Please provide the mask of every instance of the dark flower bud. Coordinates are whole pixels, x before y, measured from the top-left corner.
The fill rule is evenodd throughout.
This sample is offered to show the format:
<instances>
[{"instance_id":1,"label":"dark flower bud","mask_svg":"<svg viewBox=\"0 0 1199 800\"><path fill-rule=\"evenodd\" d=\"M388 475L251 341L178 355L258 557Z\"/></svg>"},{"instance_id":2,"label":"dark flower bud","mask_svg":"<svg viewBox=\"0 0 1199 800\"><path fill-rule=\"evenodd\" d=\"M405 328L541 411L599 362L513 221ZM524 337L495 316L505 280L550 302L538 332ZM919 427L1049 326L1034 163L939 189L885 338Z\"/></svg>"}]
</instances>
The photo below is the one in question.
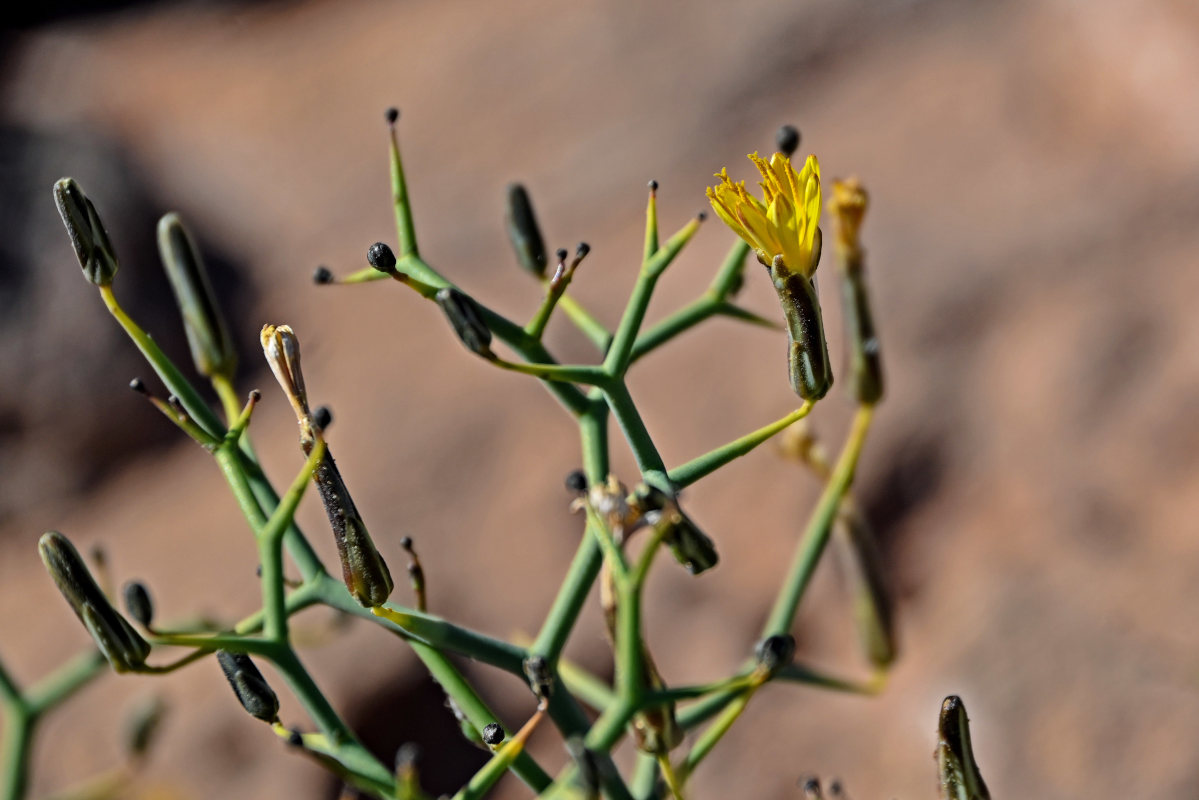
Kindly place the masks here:
<instances>
[{"instance_id":1,"label":"dark flower bud","mask_svg":"<svg viewBox=\"0 0 1199 800\"><path fill-rule=\"evenodd\" d=\"M545 700L549 698L553 685L553 680L547 660L541 656L529 656L523 663L524 671L533 692L539 700Z\"/></svg>"},{"instance_id":2,"label":"dark flower bud","mask_svg":"<svg viewBox=\"0 0 1199 800\"><path fill-rule=\"evenodd\" d=\"M575 494L582 495L587 491L587 480L583 470L573 470L565 477L565 485L568 491Z\"/></svg>"},{"instance_id":3,"label":"dark flower bud","mask_svg":"<svg viewBox=\"0 0 1199 800\"><path fill-rule=\"evenodd\" d=\"M801 135L799 130L793 125L787 124L780 127L776 134L776 146L778 151L789 157L797 151L801 142Z\"/></svg>"},{"instance_id":4,"label":"dark flower bud","mask_svg":"<svg viewBox=\"0 0 1199 800\"><path fill-rule=\"evenodd\" d=\"M789 635L772 635L760 641L755 648L755 657L759 666L770 675L774 675L778 670L790 664L793 658L795 649L795 641L793 636Z\"/></svg>"},{"instance_id":5,"label":"dark flower bud","mask_svg":"<svg viewBox=\"0 0 1199 800\"><path fill-rule=\"evenodd\" d=\"M936 755L939 771L941 794L943 800L990 800L989 790L982 778L973 754L968 718L964 705L958 696L947 696L943 702L939 719Z\"/></svg>"},{"instance_id":6,"label":"dark flower bud","mask_svg":"<svg viewBox=\"0 0 1199 800\"><path fill-rule=\"evenodd\" d=\"M55 202L70 239L77 258L86 278L98 287L110 285L119 267L119 262L99 216L90 200L72 178L62 178L54 184Z\"/></svg>"},{"instance_id":7,"label":"dark flower bud","mask_svg":"<svg viewBox=\"0 0 1199 800\"><path fill-rule=\"evenodd\" d=\"M538 277L544 277L547 267L547 258L545 244L527 191L523 185L515 183L508 186L507 191L506 225L509 238L521 268Z\"/></svg>"},{"instance_id":8,"label":"dark flower bud","mask_svg":"<svg viewBox=\"0 0 1199 800\"><path fill-rule=\"evenodd\" d=\"M333 419L331 411L328 406L321 405L313 413L313 425L316 430L322 432L328 428L331 424Z\"/></svg>"},{"instance_id":9,"label":"dark flower bud","mask_svg":"<svg viewBox=\"0 0 1199 800\"><path fill-rule=\"evenodd\" d=\"M495 747L502 743L505 737L505 733L502 727L498 723L492 722L485 726L482 732L482 736L483 742L489 746Z\"/></svg>"},{"instance_id":10,"label":"dark flower bud","mask_svg":"<svg viewBox=\"0 0 1199 800\"><path fill-rule=\"evenodd\" d=\"M197 372L207 377L218 375L231 379L236 368L237 358L233 343L213 292L205 266L192 238L176 213L169 213L160 220L157 233L159 253L183 320L189 347Z\"/></svg>"},{"instance_id":11,"label":"dark flower bud","mask_svg":"<svg viewBox=\"0 0 1199 800\"><path fill-rule=\"evenodd\" d=\"M322 265L317 267L314 271L313 276L313 282L318 285L325 285L334 283L335 277L332 271L327 267Z\"/></svg>"},{"instance_id":12,"label":"dark flower bud","mask_svg":"<svg viewBox=\"0 0 1199 800\"><path fill-rule=\"evenodd\" d=\"M389 274L394 273L397 261L393 251L386 243L380 242L376 242L369 247L367 255L367 259L370 266L379 271Z\"/></svg>"},{"instance_id":13,"label":"dark flower bud","mask_svg":"<svg viewBox=\"0 0 1199 800\"><path fill-rule=\"evenodd\" d=\"M39 553L46 568L74 612L87 629L101 652L118 673L142 668L150 652L150 646L128 622L110 603L90 573L78 552L67 538L58 532L51 531L44 534L38 542Z\"/></svg>"},{"instance_id":14,"label":"dark flower bud","mask_svg":"<svg viewBox=\"0 0 1199 800\"><path fill-rule=\"evenodd\" d=\"M692 574L699 574L716 565L720 559L712 541L679 507L676 498L658 488L645 484L640 484L633 493L635 502L649 524L663 528L662 540L670 549L675 558Z\"/></svg>"},{"instance_id":15,"label":"dark flower bud","mask_svg":"<svg viewBox=\"0 0 1199 800\"><path fill-rule=\"evenodd\" d=\"M294 728L288 731L287 744L294 748L303 748L304 746L302 733L298 730Z\"/></svg>"},{"instance_id":16,"label":"dark flower bud","mask_svg":"<svg viewBox=\"0 0 1199 800\"><path fill-rule=\"evenodd\" d=\"M367 608L381 606L390 595L394 587L392 577L385 561L375 546L331 455L327 453L316 470L315 481L333 531L346 586L359 604Z\"/></svg>"},{"instance_id":17,"label":"dark flower bud","mask_svg":"<svg viewBox=\"0 0 1199 800\"><path fill-rule=\"evenodd\" d=\"M803 795L805 800L823 800L824 796L822 791L820 779L815 776L807 776L801 779Z\"/></svg>"},{"instance_id":18,"label":"dark flower bud","mask_svg":"<svg viewBox=\"0 0 1199 800\"><path fill-rule=\"evenodd\" d=\"M467 349L476 354L488 358L492 357L490 346L492 335L482 318L477 305L469 296L454 288L447 287L438 291L435 296L436 301L451 324L459 338Z\"/></svg>"},{"instance_id":19,"label":"dark flower bud","mask_svg":"<svg viewBox=\"0 0 1199 800\"><path fill-rule=\"evenodd\" d=\"M216 653L218 662L225 676L244 709L255 718L272 724L278 719L279 703L278 698L248 655L221 650Z\"/></svg>"},{"instance_id":20,"label":"dark flower bud","mask_svg":"<svg viewBox=\"0 0 1199 800\"><path fill-rule=\"evenodd\" d=\"M385 118L389 125L393 125L398 121L400 114L399 108L391 107L385 111Z\"/></svg>"},{"instance_id":21,"label":"dark flower bud","mask_svg":"<svg viewBox=\"0 0 1199 800\"><path fill-rule=\"evenodd\" d=\"M128 614L144 627L149 628L152 622L154 610L151 597L145 585L138 581L131 581L125 584L123 593L125 608Z\"/></svg>"}]
</instances>

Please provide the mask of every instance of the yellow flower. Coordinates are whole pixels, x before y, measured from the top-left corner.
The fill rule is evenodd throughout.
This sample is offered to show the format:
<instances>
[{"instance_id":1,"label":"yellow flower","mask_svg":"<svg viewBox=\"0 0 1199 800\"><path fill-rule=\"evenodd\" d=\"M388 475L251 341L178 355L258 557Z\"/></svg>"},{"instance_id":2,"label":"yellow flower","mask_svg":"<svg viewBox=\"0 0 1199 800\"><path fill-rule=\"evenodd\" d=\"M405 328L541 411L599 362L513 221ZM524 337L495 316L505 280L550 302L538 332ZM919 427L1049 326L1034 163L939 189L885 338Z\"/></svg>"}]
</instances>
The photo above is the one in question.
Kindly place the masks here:
<instances>
[{"instance_id":1,"label":"yellow flower","mask_svg":"<svg viewBox=\"0 0 1199 800\"><path fill-rule=\"evenodd\" d=\"M764 199L758 199L746 190L744 182L733 183L726 168L715 175L722 182L706 191L716 214L756 251L758 260L769 267L779 255L787 273L800 273L809 279L814 274L819 256L818 226L821 209L821 193L819 167L815 156L809 156L798 175L787 156L776 152L768 163L755 153L748 156L761 173Z\"/></svg>"}]
</instances>

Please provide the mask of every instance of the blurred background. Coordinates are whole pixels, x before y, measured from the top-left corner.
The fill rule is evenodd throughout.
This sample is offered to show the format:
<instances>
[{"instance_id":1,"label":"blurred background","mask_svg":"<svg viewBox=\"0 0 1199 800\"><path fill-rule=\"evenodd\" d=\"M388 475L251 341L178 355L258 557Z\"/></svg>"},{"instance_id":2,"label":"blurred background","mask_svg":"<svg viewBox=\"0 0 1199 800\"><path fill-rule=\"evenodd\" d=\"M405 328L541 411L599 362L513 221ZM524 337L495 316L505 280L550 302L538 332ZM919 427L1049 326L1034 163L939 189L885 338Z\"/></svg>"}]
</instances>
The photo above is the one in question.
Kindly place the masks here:
<instances>
[{"instance_id":1,"label":"blurred background","mask_svg":"<svg viewBox=\"0 0 1199 800\"><path fill-rule=\"evenodd\" d=\"M151 377L78 271L50 197L55 178L75 175L99 207L123 261L115 290L132 314L186 365L186 345L152 244L158 215L177 209L199 238L243 349L241 389L263 388L254 437L276 482L300 466L294 419L257 354L262 322L288 322L300 333L310 393L336 411L330 444L385 557L400 565L399 536L413 535L425 563L432 611L502 637L537 630L581 534L560 479L579 462L572 423L535 382L490 369L464 352L433 307L396 284L314 288L312 269L358 270L371 241L393 241L383 110L396 104L422 252L439 269L517 320L536 309L540 292L516 267L502 229L503 186L516 179L529 185L549 246L593 245L571 291L613 323L638 270L646 180L657 178L663 228L673 230L706 205L702 190L721 167L752 179L746 152L771 149L777 126L795 122L828 178L858 174L873 197L864 232L889 384L859 475L859 494L881 538L898 597L902 656L882 697L862 698L779 684L764 691L693 781L695 798L796 797L801 775L839 777L855 800L935 797L934 725L942 696L958 692L972 713L976 754L996 798L1199 797L1199 530L1199 269L1199 9L1191 1L958 3L941 0L673 3L276 2L266 3L40 3L7 15L0 69L0 658L27 684L88 642L38 564L34 543L48 527L107 549L115 580L146 579L164 619L202 612L234 619L257 607L253 544L214 464L125 387L132 376ZM122 716L142 695L162 693L172 710L135 797L334 798L339 787L239 710L214 663L161 679L104 676L46 721L36 751L33 796L52 794L119 761ZM721 566L697 579L662 564L649 588L647 633L666 679L681 684L725 675L747 654L817 490L813 481L766 446L688 491L688 510L719 544ZM631 388L668 464L677 464L792 409L781 335L717 320L638 365ZM305 656L328 694L380 754L419 740L427 789L453 791L485 757L462 743L437 689L401 642L357 624ZM843 585L824 564L796 626L801 660L842 674L862 676ZM702 292L733 236L711 221L661 282L650 322ZM513 679L469 668L510 726L531 712L531 696ZM597 613L590 607L568 653L602 674L611 671ZM837 386L814 423L832 447L842 437L850 406ZM742 302L766 315L778 313L770 287L751 263ZM548 342L565 360L591 359L587 344L557 319ZM300 517L324 554L333 555L320 507L308 501ZM566 758L555 736L543 730L535 750L550 765ZM827 282L827 323L837 350L840 317ZM630 481L633 463L618 441L615 468ZM331 624L317 613L300 624L316 637ZM285 695L284 721L306 722ZM510 777L500 795L527 796Z\"/></svg>"}]
</instances>

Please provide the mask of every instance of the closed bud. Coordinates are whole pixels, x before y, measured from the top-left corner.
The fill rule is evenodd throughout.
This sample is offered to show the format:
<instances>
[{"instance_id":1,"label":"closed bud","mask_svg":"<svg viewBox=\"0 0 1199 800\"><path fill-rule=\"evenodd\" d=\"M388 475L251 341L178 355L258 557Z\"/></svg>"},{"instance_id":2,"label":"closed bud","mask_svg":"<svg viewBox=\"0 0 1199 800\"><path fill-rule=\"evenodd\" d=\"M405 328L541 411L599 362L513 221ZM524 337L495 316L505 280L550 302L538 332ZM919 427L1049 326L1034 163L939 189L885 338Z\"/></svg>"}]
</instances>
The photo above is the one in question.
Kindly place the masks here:
<instances>
[{"instance_id":1,"label":"closed bud","mask_svg":"<svg viewBox=\"0 0 1199 800\"><path fill-rule=\"evenodd\" d=\"M864 255L859 242L860 227L868 204L868 195L856 178L833 183L833 197L829 205L837 224L837 244L836 251L850 364L849 373L849 389L852 399L861 404L875 404L882 398L884 387L880 348L869 301Z\"/></svg>"},{"instance_id":2,"label":"closed bud","mask_svg":"<svg viewBox=\"0 0 1199 800\"><path fill-rule=\"evenodd\" d=\"M44 534L38 542L39 553L46 568L74 612L90 633L97 646L116 672L126 672L142 667L150 652L150 646L117 610L113 607L88 570L79 553L67 538L58 532L51 531Z\"/></svg>"},{"instance_id":3,"label":"closed bud","mask_svg":"<svg viewBox=\"0 0 1199 800\"><path fill-rule=\"evenodd\" d=\"M634 498L647 523L663 529L662 541L667 545L676 559L692 574L699 574L716 565L720 559L713 542L678 506L677 499L656 487L641 483L635 491Z\"/></svg>"},{"instance_id":4,"label":"closed bud","mask_svg":"<svg viewBox=\"0 0 1199 800\"><path fill-rule=\"evenodd\" d=\"M568 491L574 494L579 495L585 494L587 490L587 480L583 470L574 470L567 474L565 480L565 485Z\"/></svg>"},{"instance_id":5,"label":"closed bud","mask_svg":"<svg viewBox=\"0 0 1199 800\"><path fill-rule=\"evenodd\" d=\"M495 747L502 743L505 737L505 733L502 727L498 723L492 722L485 726L482 732L482 739L485 744L491 747Z\"/></svg>"},{"instance_id":6,"label":"closed bud","mask_svg":"<svg viewBox=\"0 0 1199 800\"><path fill-rule=\"evenodd\" d=\"M833 380L819 302L813 281L802 273L785 271L780 257L776 257L771 269L772 276L784 315L788 334L788 361L791 386L798 396L807 401L818 401L828 392Z\"/></svg>"},{"instance_id":7,"label":"closed bud","mask_svg":"<svg viewBox=\"0 0 1199 800\"><path fill-rule=\"evenodd\" d=\"M376 548L331 455L327 453L316 469L315 481L333 531L346 586L357 602L367 608L381 606L391 594L394 584L386 563Z\"/></svg>"},{"instance_id":8,"label":"closed bud","mask_svg":"<svg viewBox=\"0 0 1199 800\"><path fill-rule=\"evenodd\" d=\"M149 628L152 622L154 611L151 597L145 585L138 581L129 581L124 587L123 593L125 608L127 612L132 618L143 626Z\"/></svg>"},{"instance_id":9,"label":"closed bud","mask_svg":"<svg viewBox=\"0 0 1199 800\"><path fill-rule=\"evenodd\" d=\"M507 187L506 225L509 238L521 268L538 277L544 277L548 266L545 244L527 191L523 185L514 183Z\"/></svg>"},{"instance_id":10,"label":"closed bud","mask_svg":"<svg viewBox=\"0 0 1199 800\"><path fill-rule=\"evenodd\" d=\"M279 703L278 698L249 656L245 654L221 650L216 653L218 662L226 678L244 709L254 717L265 722L272 723L278 720Z\"/></svg>"},{"instance_id":11,"label":"closed bud","mask_svg":"<svg viewBox=\"0 0 1199 800\"><path fill-rule=\"evenodd\" d=\"M808 776L801 779L802 788L804 800L824 800L824 796L819 778L815 776Z\"/></svg>"},{"instance_id":12,"label":"closed bud","mask_svg":"<svg viewBox=\"0 0 1199 800\"><path fill-rule=\"evenodd\" d=\"M205 266L192 238L176 213L169 213L160 220L157 233L159 253L183 319L188 343L197 372L207 377L220 376L231 379L236 368L237 358L233 343L213 292Z\"/></svg>"},{"instance_id":13,"label":"closed bud","mask_svg":"<svg viewBox=\"0 0 1199 800\"><path fill-rule=\"evenodd\" d=\"M477 305L470 297L454 288L447 287L438 291L434 297L449 321L461 341L471 352L486 358L493 357L490 347L492 334L483 320Z\"/></svg>"},{"instance_id":14,"label":"closed bud","mask_svg":"<svg viewBox=\"0 0 1199 800\"><path fill-rule=\"evenodd\" d=\"M393 251L386 243L381 242L377 242L368 247L367 259L370 266L379 271L388 274L394 273L396 269L396 265L397 261Z\"/></svg>"},{"instance_id":15,"label":"closed bud","mask_svg":"<svg viewBox=\"0 0 1199 800\"><path fill-rule=\"evenodd\" d=\"M327 285L335 282L335 277L332 271L327 267L322 265L317 267L312 274L313 282L318 285Z\"/></svg>"},{"instance_id":16,"label":"closed bud","mask_svg":"<svg viewBox=\"0 0 1199 800\"><path fill-rule=\"evenodd\" d=\"M54 184L54 196L57 207L84 275L89 281L98 286L110 285L119 267L119 262L100 218L93 205L73 178L62 178Z\"/></svg>"},{"instance_id":17,"label":"closed bud","mask_svg":"<svg viewBox=\"0 0 1199 800\"><path fill-rule=\"evenodd\" d=\"M760 641L755 648L755 657L758 664L767 674L772 676L780 669L790 664L793 658L795 650L795 641L793 636L787 635L772 635Z\"/></svg>"},{"instance_id":18,"label":"closed bud","mask_svg":"<svg viewBox=\"0 0 1199 800\"><path fill-rule=\"evenodd\" d=\"M801 142L801 136L800 131L793 125L787 124L780 127L776 134L776 142L777 150L789 157L793 155L798 149Z\"/></svg>"},{"instance_id":19,"label":"closed bud","mask_svg":"<svg viewBox=\"0 0 1199 800\"><path fill-rule=\"evenodd\" d=\"M938 765L942 800L990 800L990 794L974 759L967 715L964 705L958 696L948 696L943 702L939 719L936 758Z\"/></svg>"}]
</instances>

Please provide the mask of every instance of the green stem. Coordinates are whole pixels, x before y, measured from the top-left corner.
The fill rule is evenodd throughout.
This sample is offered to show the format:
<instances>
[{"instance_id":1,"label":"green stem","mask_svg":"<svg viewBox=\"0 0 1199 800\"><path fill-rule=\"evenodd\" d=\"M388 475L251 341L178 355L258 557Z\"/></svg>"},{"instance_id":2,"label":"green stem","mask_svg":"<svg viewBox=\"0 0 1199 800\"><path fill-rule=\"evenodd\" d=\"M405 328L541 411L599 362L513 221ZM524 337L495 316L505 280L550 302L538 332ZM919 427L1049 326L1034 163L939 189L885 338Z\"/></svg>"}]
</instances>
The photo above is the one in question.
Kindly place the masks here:
<instances>
[{"instance_id":1,"label":"green stem","mask_svg":"<svg viewBox=\"0 0 1199 800\"><path fill-rule=\"evenodd\" d=\"M32 714L39 715L61 703L105 671L107 662L97 649L89 649L79 653L32 686L25 694L24 702Z\"/></svg>"},{"instance_id":2,"label":"green stem","mask_svg":"<svg viewBox=\"0 0 1199 800\"><path fill-rule=\"evenodd\" d=\"M561 587L536 639L530 649L530 654L543 656L550 664L555 664L576 622L600 569L603 558L589 520L577 551ZM609 466L607 427L607 407L601 402L592 404L587 413L578 418L585 474L590 485L602 483L607 477Z\"/></svg>"},{"instance_id":3,"label":"green stem","mask_svg":"<svg viewBox=\"0 0 1199 800\"><path fill-rule=\"evenodd\" d=\"M665 491L671 489L664 464L652 440L626 385L622 381L604 389L604 396L613 415L620 426L637 462L643 477L646 481Z\"/></svg>"},{"instance_id":4,"label":"green stem","mask_svg":"<svg viewBox=\"0 0 1199 800\"><path fill-rule=\"evenodd\" d=\"M674 485L680 489L692 484L734 460L745 455L781 431L809 414L814 404L806 400L799 408L778 420L694 459L670 471L669 478Z\"/></svg>"},{"instance_id":5,"label":"green stem","mask_svg":"<svg viewBox=\"0 0 1199 800\"><path fill-rule=\"evenodd\" d=\"M490 360L494 365L502 369L534 376L543 380L597 386L606 385L610 379L602 367L590 365L567 365L513 362L497 358Z\"/></svg>"},{"instance_id":6,"label":"green stem","mask_svg":"<svg viewBox=\"0 0 1199 800\"><path fill-rule=\"evenodd\" d=\"M680 780L685 781L699 764L715 746L737 720L761 684L757 684L739 691L731 702L720 715L704 732L696 741L678 771Z\"/></svg>"},{"instance_id":7,"label":"green stem","mask_svg":"<svg viewBox=\"0 0 1199 800\"><path fill-rule=\"evenodd\" d=\"M115 318L172 394L176 396L189 415L209 434L216 439L221 439L227 430L198 392L144 330L126 314L117 301L110 286L100 286L99 290L102 298L111 315Z\"/></svg>"},{"instance_id":8,"label":"green stem","mask_svg":"<svg viewBox=\"0 0 1199 800\"><path fill-rule=\"evenodd\" d=\"M24 797L27 786L29 753L37 720L24 712L16 709L6 709L3 728L3 743L0 749L0 800L20 800Z\"/></svg>"},{"instance_id":9,"label":"green stem","mask_svg":"<svg viewBox=\"0 0 1199 800\"><path fill-rule=\"evenodd\" d=\"M831 476L814 510L804 535L798 545L791 565L763 631L763 637L786 634L791 628L798 605L828 541L841 499L850 488L861 451L872 418L873 406L862 406L857 410L850 432Z\"/></svg>"},{"instance_id":10,"label":"green stem","mask_svg":"<svg viewBox=\"0 0 1199 800\"><path fill-rule=\"evenodd\" d=\"M605 354L609 349L613 336L612 332L583 306L568 293L564 293L557 303L571 321L597 349L601 354Z\"/></svg>"}]
</instances>

